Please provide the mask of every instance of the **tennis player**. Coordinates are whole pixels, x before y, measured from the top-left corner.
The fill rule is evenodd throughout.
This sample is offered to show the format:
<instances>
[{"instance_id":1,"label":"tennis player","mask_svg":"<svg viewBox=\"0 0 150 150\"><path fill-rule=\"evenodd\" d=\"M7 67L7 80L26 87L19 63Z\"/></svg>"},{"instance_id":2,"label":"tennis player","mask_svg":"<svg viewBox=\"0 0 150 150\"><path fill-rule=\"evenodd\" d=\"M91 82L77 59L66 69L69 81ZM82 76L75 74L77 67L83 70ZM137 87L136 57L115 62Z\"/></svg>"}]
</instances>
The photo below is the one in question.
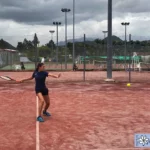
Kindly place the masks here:
<instances>
[{"instance_id":1,"label":"tennis player","mask_svg":"<svg viewBox=\"0 0 150 150\"><path fill-rule=\"evenodd\" d=\"M44 104L45 101L45 106L43 111L43 115L50 116L52 115L46 110L49 108L50 104L50 99L48 93L49 92L48 89L45 84L46 77L51 76L49 77L58 78L62 75L61 74L57 75L55 75L51 74L46 71L45 72L45 67L44 63L39 63L37 66L36 70L35 70L30 78L24 79L17 82L22 82L26 81L31 80L34 78L35 78L35 90L37 97L38 95L39 103L39 116L37 117L37 121L42 122L44 122L44 119L42 117L42 111Z\"/></svg>"}]
</instances>

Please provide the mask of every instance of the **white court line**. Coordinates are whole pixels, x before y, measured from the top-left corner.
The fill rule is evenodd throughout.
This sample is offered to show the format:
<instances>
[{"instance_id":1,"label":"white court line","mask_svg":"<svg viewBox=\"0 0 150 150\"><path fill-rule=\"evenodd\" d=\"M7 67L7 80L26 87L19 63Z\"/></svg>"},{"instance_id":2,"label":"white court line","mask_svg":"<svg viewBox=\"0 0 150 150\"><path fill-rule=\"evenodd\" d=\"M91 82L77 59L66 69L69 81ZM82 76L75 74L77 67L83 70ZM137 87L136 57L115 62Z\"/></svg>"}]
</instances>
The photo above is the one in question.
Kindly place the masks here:
<instances>
[{"instance_id":1,"label":"white court line","mask_svg":"<svg viewBox=\"0 0 150 150\"><path fill-rule=\"evenodd\" d=\"M40 150L40 146L39 133L39 121L36 121L36 150ZM38 97L36 95L36 116L37 118L39 114L38 111L39 104L38 101Z\"/></svg>"},{"instance_id":2,"label":"white court line","mask_svg":"<svg viewBox=\"0 0 150 150\"><path fill-rule=\"evenodd\" d=\"M109 148L104 150L148 150L148 148L147 147L137 148L133 148L135 147L131 148Z\"/></svg>"}]
</instances>

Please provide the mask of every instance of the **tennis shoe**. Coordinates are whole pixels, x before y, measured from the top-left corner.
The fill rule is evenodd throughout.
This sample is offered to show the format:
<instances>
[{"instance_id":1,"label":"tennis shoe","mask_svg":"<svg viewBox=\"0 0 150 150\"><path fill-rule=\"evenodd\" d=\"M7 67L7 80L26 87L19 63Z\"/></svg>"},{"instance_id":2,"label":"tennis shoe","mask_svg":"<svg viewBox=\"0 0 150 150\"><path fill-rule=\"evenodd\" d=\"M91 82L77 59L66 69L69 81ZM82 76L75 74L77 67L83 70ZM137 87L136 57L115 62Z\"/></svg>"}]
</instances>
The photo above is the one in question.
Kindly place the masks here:
<instances>
[{"instance_id":1,"label":"tennis shoe","mask_svg":"<svg viewBox=\"0 0 150 150\"><path fill-rule=\"evenodd\" d=\"M40 115L38 118L37 116L37 121L42 122L44 122L44 120Z\"/></svg>"},{"instance_id":2,"label":"tennis shoe","mask_svg":"<svg viewBox=\"0 0 150 150\"><path fill-rule=\"evenodd\" d=\"M48 112L46 111L43 111L43 115L50 116L52 115Z\"/></svg>"}]
</instances>

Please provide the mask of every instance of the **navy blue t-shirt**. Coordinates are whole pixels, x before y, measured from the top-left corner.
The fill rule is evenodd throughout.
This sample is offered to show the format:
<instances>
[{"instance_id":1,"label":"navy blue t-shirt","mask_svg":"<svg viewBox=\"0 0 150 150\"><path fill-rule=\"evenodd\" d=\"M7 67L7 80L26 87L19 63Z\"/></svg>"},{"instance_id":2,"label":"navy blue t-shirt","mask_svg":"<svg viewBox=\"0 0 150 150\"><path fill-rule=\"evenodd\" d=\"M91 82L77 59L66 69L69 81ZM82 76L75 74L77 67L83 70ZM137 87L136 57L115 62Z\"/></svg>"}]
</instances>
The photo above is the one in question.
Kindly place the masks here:
<instances>
[{"instance_id":1,"label":"navy blue t-shirt","mask_svg":"<svg viewBox=\"0 0 150 150\"><path fill-rule=\"evenodd\" d=\"M44 71L38 72L39 71L35 71L32 76L34 79L35 77L35 90L40 90L44 88L46 88L45 81L46 77L48 77L48 72Z\"/></svg>"}]
</instances>

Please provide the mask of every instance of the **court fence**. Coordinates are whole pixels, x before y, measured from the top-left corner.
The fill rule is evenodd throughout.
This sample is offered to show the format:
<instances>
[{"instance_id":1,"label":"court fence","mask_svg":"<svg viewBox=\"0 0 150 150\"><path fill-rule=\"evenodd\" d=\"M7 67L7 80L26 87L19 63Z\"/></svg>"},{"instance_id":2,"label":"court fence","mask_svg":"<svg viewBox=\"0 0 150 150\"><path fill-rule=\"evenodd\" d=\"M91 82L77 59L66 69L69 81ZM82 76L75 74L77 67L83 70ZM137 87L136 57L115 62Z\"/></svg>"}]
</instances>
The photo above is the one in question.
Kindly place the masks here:
<instances>
[{"instance_id":1,"label":"court fence","mask_svg":"<svg viewBox=\"0 0 150 150\"><path fill-rule=\"evenodd\" d=\"M69 42L66 50L67 52L67 60L65 63L65 46L59 46L58 49L58 62L56 62L56 50L51 54L53 55L45 55L45 61L46 69L50 71L72 71L74 64L77 68L73 71L87 72L91 72L98 71L103 72L105 74L105 78L107 78L107 60L108 62L107 53L107 40L105 39L103 40L97 39L93 41L88 41L88 37L84 42L84 37L83 40L75 43L75 65L74 63L73 65L72 50L73 44ZM150 45L149 43L145 43L134 41L127 42L127 46L125 48L125 42L123 41L113 41L112 52L112 70L116 75L118 72L118 78L120 73L121 72L125 72L124 77L126 81L128 81L129 71L131 71L132 79L133 82L135 75L138 74L139 81L144 79L148 74L150 70ZM21 71L21 68L20 63L23 62L24 64L25 70L22 71L33 71L35 68L35 62L32 60L25 57L21 61L21 57L19 55L18 51L10 50L7 49L3 50L1 48L0 53L0 71ZM82 75L84 80L84 74L81 73L81 74ZM145 80L144 80L145 83L147 81ZM33 55L35 54L34 52Z\"/></svg>"},{"instance_id":2,"label":"court fence","mask_svg":"<svg viewBox=\"0 0 150 150\"><path fill-rule=\"evenodd\" d=\"M0 49L0 69L2 69L6 67L9 69L7 70L9 70L13 69L13 65L19 63L19 58L18 51L9 49Z\"/></svg>"}]
</instances>

